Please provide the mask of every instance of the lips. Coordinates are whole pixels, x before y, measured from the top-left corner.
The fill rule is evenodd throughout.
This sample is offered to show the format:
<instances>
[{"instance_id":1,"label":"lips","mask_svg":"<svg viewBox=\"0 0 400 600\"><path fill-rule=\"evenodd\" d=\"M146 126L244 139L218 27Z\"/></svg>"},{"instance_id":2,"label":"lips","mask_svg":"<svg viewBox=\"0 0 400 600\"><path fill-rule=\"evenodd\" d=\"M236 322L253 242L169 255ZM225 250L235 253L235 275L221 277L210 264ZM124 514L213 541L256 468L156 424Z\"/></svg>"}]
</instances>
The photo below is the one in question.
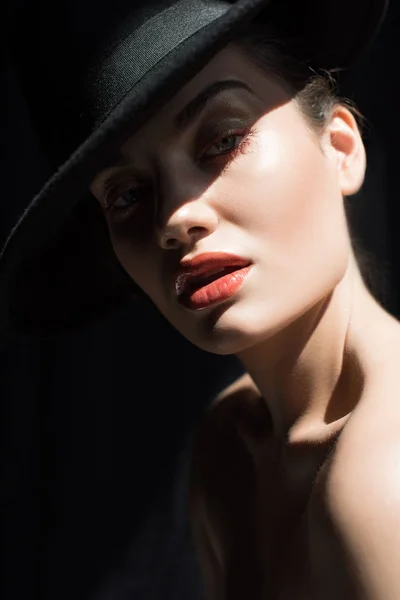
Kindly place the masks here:
<instances>
[{"instance_id":1,"label":"lips","mask_svg":"<svg viewBox=\"0 0 400 600\"><path fill-rule=\"evenodd\" d=\"M208 253L199 255L190 261L182 262L175 278L175 290L180 302L189 308L202 308L223 300L231 296L242 283L250 268L251 263L247 259L226 253Z\"/></svg>"}]
</instances>

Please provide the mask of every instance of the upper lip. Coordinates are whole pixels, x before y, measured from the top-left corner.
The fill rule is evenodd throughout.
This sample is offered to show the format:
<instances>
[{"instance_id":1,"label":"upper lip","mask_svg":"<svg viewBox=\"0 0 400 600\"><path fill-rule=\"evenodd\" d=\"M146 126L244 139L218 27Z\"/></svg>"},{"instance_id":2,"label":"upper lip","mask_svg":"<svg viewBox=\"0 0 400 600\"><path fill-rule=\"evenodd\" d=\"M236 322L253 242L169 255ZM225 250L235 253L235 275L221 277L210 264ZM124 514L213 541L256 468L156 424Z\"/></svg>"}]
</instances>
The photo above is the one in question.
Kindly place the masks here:
<instances>
[{"instance_id":1,"label":"upper lip","mask_svg":"<svg viewBox=\"0 0 400 600\"><path fill-rule=\"evenodd\" d=\"M178 269L175 274L174 281L176 294L179 296L183 294L190 284L193 279L200 276L219 269L236 266L242 268L251 264L249 260L233 254L222 252L210 252L197 255L189 260L182 260Z\"/></svg>"}]
</instances>

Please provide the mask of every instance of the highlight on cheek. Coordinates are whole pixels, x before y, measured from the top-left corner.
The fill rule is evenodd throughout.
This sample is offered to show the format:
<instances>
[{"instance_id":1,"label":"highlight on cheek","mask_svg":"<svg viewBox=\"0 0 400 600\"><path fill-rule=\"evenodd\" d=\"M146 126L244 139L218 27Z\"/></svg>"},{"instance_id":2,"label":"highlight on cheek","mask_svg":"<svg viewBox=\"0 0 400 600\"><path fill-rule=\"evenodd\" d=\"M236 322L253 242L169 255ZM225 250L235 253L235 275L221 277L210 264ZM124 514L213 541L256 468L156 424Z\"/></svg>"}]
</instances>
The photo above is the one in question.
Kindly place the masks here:
<instances>
[{"instance_id":1,"label":"highlight on cheek","mask_svg":"<svg viewBox=\"0 0 400 600\"><path fill-rule=\"evenodd\" d=\"M271 130L261 131L257 139L257 147L259 159L258 165L262 170L267 169L272 169L283 159L282 144L280 137L277 131L269 129ZM295 145L295 140L293 140L293 144Z\"/></svg>"}]
</instances>

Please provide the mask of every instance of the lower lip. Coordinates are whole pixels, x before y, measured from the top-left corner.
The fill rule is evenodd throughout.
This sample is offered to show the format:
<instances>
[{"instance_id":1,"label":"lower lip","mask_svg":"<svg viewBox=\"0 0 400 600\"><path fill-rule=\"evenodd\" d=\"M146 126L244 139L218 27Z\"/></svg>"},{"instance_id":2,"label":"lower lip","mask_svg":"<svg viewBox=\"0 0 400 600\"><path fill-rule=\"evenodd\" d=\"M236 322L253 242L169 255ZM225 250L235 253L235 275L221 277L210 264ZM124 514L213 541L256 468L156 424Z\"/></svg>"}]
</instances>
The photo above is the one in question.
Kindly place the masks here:
<instances>
[{"instance_id":1,"label":"lower lip","mask_svg":"<svg viewBox=\"0 0 400 600\"><path fill-rule=\"evenodd\" d=\"M194 310L205 308L228 299L234 295L243 284L252 266L250 265L237 270L217 279L205 286L196 290L191 293L180 298L181 303L188 308Z\"/></svg>"}]
</instances>

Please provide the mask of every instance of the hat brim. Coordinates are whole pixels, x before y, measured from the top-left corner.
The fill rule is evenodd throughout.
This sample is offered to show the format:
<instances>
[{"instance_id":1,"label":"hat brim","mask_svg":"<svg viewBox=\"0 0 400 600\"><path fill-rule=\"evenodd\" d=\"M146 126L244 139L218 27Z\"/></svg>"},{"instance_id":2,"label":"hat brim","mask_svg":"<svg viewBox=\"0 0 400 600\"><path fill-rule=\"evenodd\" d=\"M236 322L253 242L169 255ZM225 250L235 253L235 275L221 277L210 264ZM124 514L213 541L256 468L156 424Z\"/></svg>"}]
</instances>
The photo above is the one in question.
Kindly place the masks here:
<instances>
[{"instance_id":1,"label":"hat brim","mask_svg":"<svg viewBox=\"0 0 400 600\"><path fill-rule=\"evenodd\" d=\"M316 0L288 0L272 3L261 0L238 0L227 12L196 32L163 58L124 98L98 127L58 169L28 206L11 231L0 257L0 331L10 334L39 334L56 333L82 326L100 318L119 304L130 288L127 279L113 262L111 249L104 247L102 256L98 239L106 233L98 213L93 223L94 207L87 193L90 182L110 155L187 81L206 65L213 55L233 38L237 30L257 16L286 25L289 34L304 36L314 48L315 66L326 69L348 67L366 50L379 28L387 8L388 0L338 0L322 3ZM104 273L117 272L118 283L111 286Z\"/></svg>"}]
</instances>

